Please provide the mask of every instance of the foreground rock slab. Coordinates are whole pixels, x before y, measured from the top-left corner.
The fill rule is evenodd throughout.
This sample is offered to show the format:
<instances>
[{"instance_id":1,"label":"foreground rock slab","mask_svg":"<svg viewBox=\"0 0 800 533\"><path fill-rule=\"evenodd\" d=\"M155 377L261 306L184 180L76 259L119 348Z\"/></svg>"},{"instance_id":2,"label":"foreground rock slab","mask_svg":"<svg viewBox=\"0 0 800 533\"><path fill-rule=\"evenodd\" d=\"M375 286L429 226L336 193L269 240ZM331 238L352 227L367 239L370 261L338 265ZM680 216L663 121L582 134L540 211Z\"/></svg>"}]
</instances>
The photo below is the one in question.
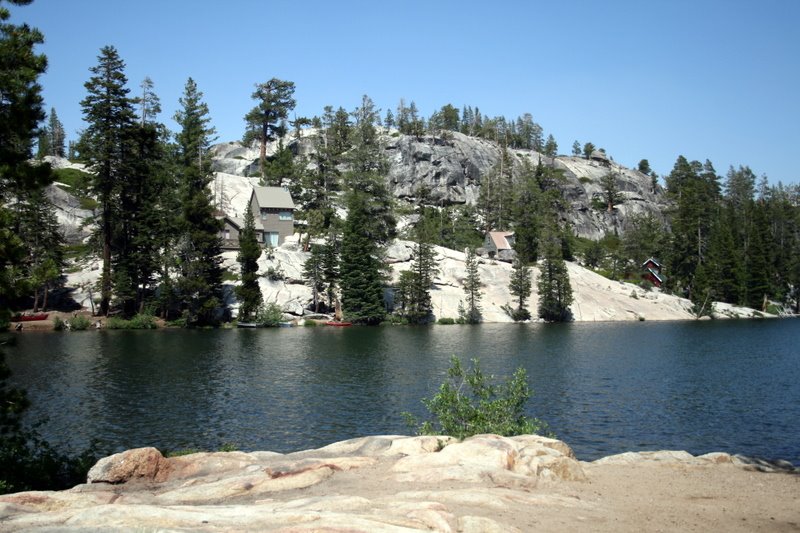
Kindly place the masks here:
<instances>
[{"instance_id":1,"label":"foreground rock slab","mask_svg":"<svg viewBox=\"0 0 800 533\"><path fill-rule=\"evenodd\" d=\"M201 453L166 459L154 448L132 450L100 460L90 472L87 483L67 491L18 493L0 497L0 531L55 531L162 530L311 532L316 531L390 532L428 531L457 532L598 530L617 531L714 529L730 531L793 530L800 524L800 476L791 468L763 470L743 459L720 453L696 457L684 452L645 452L621 454L590 463L579 462L565 442L534 435L508 438L482 434L460 442L448 437L372 436L340 442L318 449L286 454L267 452Z\"/></svg>"}]
</instances>

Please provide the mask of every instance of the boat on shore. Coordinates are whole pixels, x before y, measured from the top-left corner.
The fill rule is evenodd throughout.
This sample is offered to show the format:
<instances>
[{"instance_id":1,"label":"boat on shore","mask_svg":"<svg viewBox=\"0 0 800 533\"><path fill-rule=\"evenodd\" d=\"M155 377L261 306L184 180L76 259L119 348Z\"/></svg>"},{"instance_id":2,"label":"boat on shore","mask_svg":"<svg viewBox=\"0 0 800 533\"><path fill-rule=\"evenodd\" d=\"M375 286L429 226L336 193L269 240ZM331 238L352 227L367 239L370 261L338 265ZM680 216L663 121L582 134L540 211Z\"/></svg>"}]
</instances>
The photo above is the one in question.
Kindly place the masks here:
<instances>
[{"instance_id":1,"label":"boat on shore","mask_svg":"<svg viewBox=\"0 0 800 533\"><path fill-rule=\"evenodd\" d=\"M237 327L240 328L257 328L258 324L254 322L237 322Z\"/></svg>"},{"instance_id":2,"label":"boat on shore","mask_svg":"<svg viewBox=\"0 0 800 533\"><path fill-rule=\"evenodd\" d=\"M34 313L32 314L19 314L11 317L11 322L20 322L39 321L46 320L50 314L46 313Z\"/></svg>"}]
</instances>

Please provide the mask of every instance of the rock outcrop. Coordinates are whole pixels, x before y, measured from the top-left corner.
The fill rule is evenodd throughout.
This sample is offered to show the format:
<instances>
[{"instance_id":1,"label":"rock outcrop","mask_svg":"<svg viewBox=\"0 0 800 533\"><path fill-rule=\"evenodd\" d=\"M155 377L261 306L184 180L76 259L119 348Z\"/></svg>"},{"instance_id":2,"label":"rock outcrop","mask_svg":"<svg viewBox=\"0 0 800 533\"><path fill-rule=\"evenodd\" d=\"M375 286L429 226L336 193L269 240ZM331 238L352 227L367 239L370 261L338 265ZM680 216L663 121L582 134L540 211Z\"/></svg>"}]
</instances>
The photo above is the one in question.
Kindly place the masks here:
<instances>
[{"instance_id":1,"label":"rock outcrop","mask_svg":"<svg viewBox=\"0 0 800 533\"><path fill-rule=\"evenodd\" d=\"M62 492L28 492L0 496L0 531L41 530L75 531L148 530L212 531L491 532L588 529L632 532L664 525L667 518L676 530L701 525L707 520L725 530L743 520L755 530L771 521L751 512L751 507L771 518L773 527L788 524L797 514L798 478L760 478L756 484L745 476L766 475L741 469L742 461L725 453L694 457L684 452L646 452L620 455L589 463L579 462L564 442L534 435L507 438L494 435L479 435L460 442L448 437L375 436L352 439L318 449L286 454L267 452L218 452L165 458L154 448L131 450L101 460L89 473L88 483ZM685 498L687 490L703 495L699 506L690 499L675 502L673 491ZM737 505L736 497L749 498L744 505Z\"/></svg>"},{"instance_id":2,"label":"rock outcrop","mask_svg":"<svg viewBox=\"0 0 800 533\"><path fill-rule=\"evenodd\" d=\"M525 161L535 166L539 161L563 172L564 181L560 186L564 199L565 210L560 214L579 236L596 239L616 230L624 234L632 214L648 214L663 220L663 211L667 205L662 188L653 186L651 177L618 164L611 160L601 161L580 157L560 156L552 158L531 150L510 149L512 174L518 177ZM390 189L397 199L413 200L424 187L436 205L467 204L473 205L477 202L481 185L501 160L502 150L498 143L449 131L446 138L426 136L419 138L392 131L383 133L384 153L390 165L387 179ZM226 181L231 176L247 177L258 175L258 151L235 142L216 145L213 149L214 168ZM611 171L617 175L616 183L620 200L612 213L594 207L594 201L602 196L601 178ZM308 155L314 152L314 138L316 130L305 130L301 138L284 139L285 144L296 154ZM275 152L274 143L268 149L268 156Z\"/></svg>"}]
</instances>

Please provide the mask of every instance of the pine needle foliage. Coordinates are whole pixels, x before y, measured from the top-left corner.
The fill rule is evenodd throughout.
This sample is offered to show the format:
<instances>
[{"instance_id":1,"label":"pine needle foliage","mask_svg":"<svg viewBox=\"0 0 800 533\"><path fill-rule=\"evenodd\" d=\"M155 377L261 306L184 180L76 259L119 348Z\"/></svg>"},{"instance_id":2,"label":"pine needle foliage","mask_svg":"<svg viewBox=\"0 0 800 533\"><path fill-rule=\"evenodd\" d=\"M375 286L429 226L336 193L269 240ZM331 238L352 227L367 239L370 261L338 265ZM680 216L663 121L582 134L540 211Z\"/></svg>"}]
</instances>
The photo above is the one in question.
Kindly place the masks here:
<instances>
[{"instance_id":1,"label":"pine needle foliage","mask_svg":"<svg viewBox=\"0 0 800 533\"><path fill-rule=\"evenodd\" d=\"M407 423L422 435L448 435L460 439L475 435L488 433L509 436L547 433L547 425L539 419L526 416L525 407L532 394L527 382L526 370L520 366L509 380L499 385L493 383L495 377L485 375L480 368L479 360L472 359L470 368L464 368L460 359L454 356L447 374L447 378L441 385L435 396L421 400L433 418L420 424L411 414L403 413Z\"/></svg>"}]
</instances>

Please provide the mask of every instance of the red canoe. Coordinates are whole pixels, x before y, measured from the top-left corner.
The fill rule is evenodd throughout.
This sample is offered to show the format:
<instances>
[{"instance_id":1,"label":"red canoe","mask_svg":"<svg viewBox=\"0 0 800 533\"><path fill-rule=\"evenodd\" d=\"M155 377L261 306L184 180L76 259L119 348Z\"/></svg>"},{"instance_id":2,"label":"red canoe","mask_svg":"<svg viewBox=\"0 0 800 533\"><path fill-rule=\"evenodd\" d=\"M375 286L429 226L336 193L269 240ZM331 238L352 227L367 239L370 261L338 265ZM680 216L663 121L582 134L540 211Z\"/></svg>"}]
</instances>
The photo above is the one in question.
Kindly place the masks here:
<instances>
[{"instance_id":1,"label":"red canoe","mask_svg":"<svg viewBox=\"0 0 800 533\"><path fill-rule=\"evenodd\" d=\"M48 313L35 313L37 314L21 315L16 315L11 318L11 322L20 322L37 321L46 320L48 317Z\"/></svg>"},{"instance_id":2,"label":"red canoe","mask_svg":"<svg viewBox=\"0 0 800 533\"><path fill-rule=\"evenodd\" d=\"M325 322L325 325L331 326L342 327L348 326L352 326L352 323L350 322L326 321L328 322Z\"/></svg>"}]
</instances>

